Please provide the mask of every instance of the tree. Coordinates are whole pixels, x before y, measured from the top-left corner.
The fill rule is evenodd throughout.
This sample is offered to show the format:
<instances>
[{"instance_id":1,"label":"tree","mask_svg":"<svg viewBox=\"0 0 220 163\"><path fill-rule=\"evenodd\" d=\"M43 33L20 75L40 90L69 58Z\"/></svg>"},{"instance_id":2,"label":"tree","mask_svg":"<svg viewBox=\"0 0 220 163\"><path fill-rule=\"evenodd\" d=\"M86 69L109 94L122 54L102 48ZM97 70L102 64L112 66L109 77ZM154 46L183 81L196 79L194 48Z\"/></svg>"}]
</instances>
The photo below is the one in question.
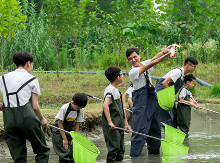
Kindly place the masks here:
<instances>
[{"instance_id":1,"label":"tree","mask_svg":"<svg viewBox=\"0 0 220 163\"><path fill-rule=\"evenodd\" d=\"M72 25L74 17L73 16L71 11L72 11L71 7L73 2L72 0L46 0L45 2L46 6L45 10L47 15L47 25L49 33L49 36L53 46L56 52L56 57L57 73L57 77L59 77L59 74L58 69L59 71L58 62L58 54L61 47L64 42L69 38L72 33Z\"/></svg>"},{"instance_id":2,"label":"tree","mask_svg":"<svg viewBox=\"0 0 220 163\"><path fill-rule=\"evenodd\" d=\"M88 25L88 22L85 22L84 24L84 20L86 13L86 7L90 0L80 0L80 1L74 4L73 2L71 5L72 6L71 9L72 15L74 19L73 21L72 19L72 34L71 34L73 42L74 42L75 53L76 59L76 69L78 69L78 65L77 52L77 45L80 40L83 36L82 33L85 34L85 32L82 32L85 28L86 25ZM96 1L94 1L94 4L96 4ZM92 15L92 11L90 14Z\"/></svg>"},{"instance_id":3,"label":"tree","mask_svg":"<svg viewBox=\"0 0 220 163\"><path fill-rule=\"evenodd\" d=\"M1 43L1 53L2 71L3 74L3 45L5 40L9 37L9 39L16 36L14 31L18 31L20 27L21 27L25 28L24 24L26 16L23 15L20 11L21 6L19 6L19 2L18 2L15 0L4 0L0 1L0 25Z\"/></svg>"}]
</instances>

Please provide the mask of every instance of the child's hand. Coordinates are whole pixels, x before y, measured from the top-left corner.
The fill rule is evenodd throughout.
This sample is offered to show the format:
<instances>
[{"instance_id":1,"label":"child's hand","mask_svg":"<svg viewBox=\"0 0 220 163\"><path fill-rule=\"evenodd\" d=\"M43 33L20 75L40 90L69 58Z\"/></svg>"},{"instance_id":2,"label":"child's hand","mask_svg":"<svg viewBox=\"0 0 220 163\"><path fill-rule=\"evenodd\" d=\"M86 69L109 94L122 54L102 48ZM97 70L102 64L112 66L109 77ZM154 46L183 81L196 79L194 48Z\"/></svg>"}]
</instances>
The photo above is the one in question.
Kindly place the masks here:
<instances>
[{"instance_id":1,"label":"child's hand","mask_svg":"<svg viewBox=\"0 0 220 163\"><path fill-rule=\"evenodd\" d=\"M127 133L131 132L130 127L128 125L123 127L125 128Z\"/></svg>"},{"instance_id":2,"label":"child's hand","mask_svg":"<svg viewBox=\"0 0 220 163\"><path fill-rule=\"evenodd\" d=\"M47 121L44 117L41 119L41 123L42 127L47 127L48 125L47 126Z\"/></svg>"},{"instance_id":3,"label":"child's hand","mask_svg":"<svg viewBox=\"0 0 220 163\"><path fill-rule=\"evenodd\" d=\"M67 139L63 139L63 146L67 151L68 147L68 143Z\"/></svg>"},{"instance_id":4,"label":"child's hand","mask_svg":"<svg viewBox=\"0 0 220 163\"><path fill-rule=\"evenodd\" d=\"M111 122L109 123L109 127L112 131L113 130L115 129L115 125Z\"/></svg>"},{"instance_id":5,"label":"child's hand","mask_svg":"<svg viewBox=\"0 0 220 163\"><path fill-rule=\"evenodd\" d=\"M199 107L197 103L195 102L190 102L190 105L195 108L198 109L199 109Z\"/></svg>"}]
</instances>

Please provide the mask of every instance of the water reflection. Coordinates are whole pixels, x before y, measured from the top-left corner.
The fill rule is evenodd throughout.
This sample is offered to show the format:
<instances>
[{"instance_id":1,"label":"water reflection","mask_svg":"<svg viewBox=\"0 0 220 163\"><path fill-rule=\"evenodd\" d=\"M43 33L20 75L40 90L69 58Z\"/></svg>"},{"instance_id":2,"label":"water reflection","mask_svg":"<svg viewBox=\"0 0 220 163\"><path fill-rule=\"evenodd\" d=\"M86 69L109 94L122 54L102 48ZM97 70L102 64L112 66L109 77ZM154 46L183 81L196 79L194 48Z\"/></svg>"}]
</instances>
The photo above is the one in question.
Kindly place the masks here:
<instances>
[{"instance_id":1,"label":"water reflection","mask_svg":"<svg viewBox=\"0 0 220 163\"><path fill-rule=\"evenodd\" d=\"M189 163L200 162L219 162L220 156L220 124L206 119L202 116L192 111L192 118L190 130L189 137L184 140L183 145L187 146L189 147L189 151L188 155L184 156L173 156L153 155L148 155L147 146L145 146L139 158L130 158L129 153L130 155L130 142L131 134L125 134L125 144L126 148L125 155L124 159L122 163L172 163L185 162ZM100 139L92 142L99 148L100 154L97 158L96 163L105 163L106 156L107 150L105 144L104 139ZM51 149L50 158L49 163L58 163L58 157L54 151L52 147ZM212 118L219 122L220 120L220 115L207 112L199 112L204 115ZM0 156L0 162L9 163L13 163L11 157L4 157ZM34 163L34 153L28 153L28 163ZM164 137L164 132L162 132L162 137ZM207 108L207 109L215 110L211 108Z\"/></svg>"}]
</instances>

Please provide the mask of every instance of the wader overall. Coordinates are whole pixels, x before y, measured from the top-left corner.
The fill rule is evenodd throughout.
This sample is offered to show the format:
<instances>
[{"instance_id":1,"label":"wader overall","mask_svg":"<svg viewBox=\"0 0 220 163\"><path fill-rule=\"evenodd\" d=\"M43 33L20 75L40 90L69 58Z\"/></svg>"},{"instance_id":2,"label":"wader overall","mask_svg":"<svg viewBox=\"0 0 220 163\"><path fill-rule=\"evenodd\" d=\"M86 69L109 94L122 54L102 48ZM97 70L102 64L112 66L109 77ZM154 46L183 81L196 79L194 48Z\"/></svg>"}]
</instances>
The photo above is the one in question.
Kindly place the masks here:
<instances>
[{"instance_id":1,"label":"wader overall","mask_svg":"<svg viewBox=\"0 0 220 163\"><path fill-rule=\"evenodd\" d=\"M26 163L27 161L27 156L26 139L31 143L33 150L33 151L36 155L34 160L38 163L47 163L49 158L50 148L47 147L44 134L41 123L38 117L36 116L31 104L31 102L29 102L23 106L20 106L18 96L18 92L25 86L33 80L35 79L35 77L31 79L22 85L16 92L8 93L4 76L2 76L2 78L5 88L8 103L8 107L3 105L3 113L5 133L5 139L9 149L12 157L15 163ZM19 107L10 107L9 99L9 95L13 95L15 94L17 98L17 106Z\"/></svg>"},{"instance_id":2,"label":"wader overall","mask_svg":"<svg viewBox=\"0 0 220 163\"><path fill-rule=\"evenodd\" d=\"M177 128L177 110L175 104L175 102L173 108L174 109L167 111L165 110L160 107L160 116L161 122L162 122L171 126ZM173 82L169 83L169 87L170 86L174 85L175 89L175 93L176 95L179 90L183 85L184 81L181 80L182 74L182 69L180 69L181 71L181 76L175 83ZM162 84L165 79L163 78L161 78L157 80L156 85L156 92L160 91L160 90L164 89L163 84Z\"/></svg>"},{"instance_id":3,"label":"wader overall","mask_svg":"<svg viewBox=\"0 0 220 163\"><path fill-rule=\"evenodd\" d=\"M107 148L108 152L106 161L109 162L122 161L124 157L125 148L124 143L124 131L120 130L113 130L109 129L109 127L107 119L103 109L102 118L102 124L103 132ZM111 95L112 102L109 106L109 110L112 122L116 127L124 128L124 117L125 119L123 107L121 99L121 92L120 94L120 98L116 100L114 100L114 98L112 94L111 93L107 93L106 96L109 95Z\"/></svg>"},{"instance_id":4,"label":"wader overall","mask_svg":"<svg viewBox=\"0 0 220 163\"><path fill-rule=\"evenodd\" d=\"M63 146L63 139L61 135L60 130L54 129L53 127L52 132L53 132L52 136L52 139L53 147L55 151L59 157L59 163L74 163L73 154L73 148L71 144L72 138L70 135L71 134L65 133L68 141L68 149L66 150ZM71 109L71 103L70 103L66 113L64 117L63 125L64 129L65 130L69 132L74 130L74 122L77 118L79 114L79 110L78 112L77 110L77 117L76 118L69 121L67 119L68 114L72 111L76 111L76 110ZM54 124L54 126L59 127L58 124L59 120L56 120Z\"/></svg>"},{"instance_id":5,"label":"wader overall","mask_svg":"<svg viewBox=\"0 0 220 163\"><path fill-rule=\"evenodd\" d=\"M185 133L186 133L186 137L188 137L189 127L190 129L191 113L191 106L189 105L184 104L180 103L178 103L177 110L177 126L179 126L180 130ZM184 100L189 101L190 97L191 96L187 94L185 98L184 99ZM181 88L180 92L182 90Z\"/></svg>"},{"instance_id":6,"label":"wader overall","mask_svg":"<svg viewBox=\"0 0 220 163\"><path fill-rule=\"evenodd\" d=\"M155 89L151 83L150 82L148 76L148 74L144 74L146 79L146 85L137 90L134 90L132 94L133 102L132 117L133 121L132 126L133 124L133 130L137 132L150 135L156 137L160 139L161 137L160 117L159 110L159 106L156 94ZM159 154L160 152L160 141L155 139L149 138L146 137L138 134L132 133L131 139L131 143L130 156L133 157L139 157L144 146L147 141L148 154Z\"/></svg>"}]
</instances>

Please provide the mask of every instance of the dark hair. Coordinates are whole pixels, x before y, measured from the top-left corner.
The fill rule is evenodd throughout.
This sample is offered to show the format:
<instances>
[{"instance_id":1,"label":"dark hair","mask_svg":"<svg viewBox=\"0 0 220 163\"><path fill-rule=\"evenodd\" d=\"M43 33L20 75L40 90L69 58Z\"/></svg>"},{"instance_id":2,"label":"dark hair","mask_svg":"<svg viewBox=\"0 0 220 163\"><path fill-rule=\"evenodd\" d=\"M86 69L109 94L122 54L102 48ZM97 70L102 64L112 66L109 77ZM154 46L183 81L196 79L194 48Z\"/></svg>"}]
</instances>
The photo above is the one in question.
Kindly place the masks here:
<instances>
[{"instance_id":1,"label":"dark hair","mask_svg":"<svg viewBox=\"0 0 220 163\"><path fill-rule=\"evenodd\" d=\"M86 94L84 93L78 92L72 97L72 102L73 100L74 104L80 107L84 108L87 104L88 99Z\"/></svg>"},{"instance_id":2,"label":"dark hair","mask_svg":"<svg viewBox=\"0 0 220 163\"><path fill-rule=\"evenodd\" d=\"M189 64L197 65L198 63L197 59L194 57L190 56L186 58L184 64L184 65Z\"/></svg>"},{"instance_id":3,"label":"dark hair","mask_svg":"<svg viewBox=\"0 0 220 163\"><path fill-rule=\"evenodd\" d=\"M126 50L126 55L127 59L133 52L136 52L139 56L139 49L137 48L130 48Z\"/></svg>"},{"instance_id":4,"label":"dark hair","mask_svg":"<svg viewBox=\"0 0 220 163\"><path fill-rule=\"evenodd\" d=\"M28 61L33 62L34 57L33 56L31 53L23 51L18 51L20 52L15 53L13 57L13 61L17 67L22 66L24 67L25 65Z\"/></svg>"},{"instance_id":5,"label":"dark hair","mask_svg":"<svg viewBox=\"0 0 220 163\"><path fill-rule=\"evenodd\" d=\"M105 72L105 75L107 79L111 82L115 81L115 79L119 76L120 76L121 69L117 67L113 66L109 67L108 67Z\"/></svg>"},{"instance_id":6,"label":"dark hair","mask_svg":"<svg viewBox=\"0 0 220 163\"><path fill-rule=\"evenodd\" d=\"M192 80L196 80L196 77L191 74L187 74L189 75L185 75L184 78L184 82L186 85L187 81L191 82Z\"/></svg>"}]
</instances>

